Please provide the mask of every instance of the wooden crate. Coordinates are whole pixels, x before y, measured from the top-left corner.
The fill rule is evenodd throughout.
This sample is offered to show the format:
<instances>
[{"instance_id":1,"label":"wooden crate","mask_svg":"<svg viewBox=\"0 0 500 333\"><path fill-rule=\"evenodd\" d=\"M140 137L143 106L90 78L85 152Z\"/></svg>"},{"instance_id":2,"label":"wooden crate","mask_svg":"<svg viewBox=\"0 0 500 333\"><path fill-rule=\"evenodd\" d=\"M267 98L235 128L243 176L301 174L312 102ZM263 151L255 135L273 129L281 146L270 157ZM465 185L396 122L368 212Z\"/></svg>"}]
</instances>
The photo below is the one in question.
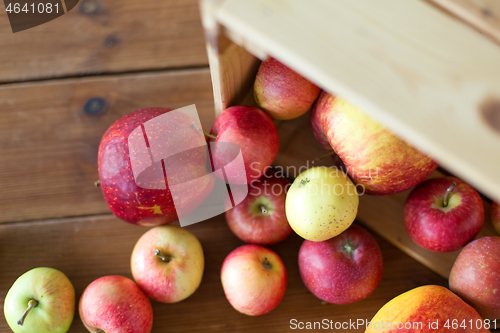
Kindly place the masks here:
<instances>
[{"instance_id":1,"label":"wooden crate","mask_svg":"<svg viewBox=\"0 0 500 333\"><path fill-rule=\"evenodd\" d=\"M201 2L202 12L217 115L230 105L253 104L252 90L256 72L261 60L274 57L327 91L340 95L362 108L368 115L439 162L442 166L492 198L500 198L500 47L484 36L429 3L419 0L400 1L344 0L283 1L273 0L206 0ZM403 223L403 208L408 192L388 197L361 196L358 220L411 256L446 278L459 251L451 253L437 254L419 247L408 236ZM285 168L293 166L294 170L319 164L314 158L325 153L311 134L309 114L293 120L276 122L281 137L281 147L275 165ZM485 33L497 38L498 26L484 24L469 2L436 1L466 19ZM490 203L485 199L485 225L478 237L495 234L489 218ZM483 1L494 6L486 12L491 14L498 5ZM443 172L437 171L431 177L443 176Z\"/></svg>"}]
</instances>

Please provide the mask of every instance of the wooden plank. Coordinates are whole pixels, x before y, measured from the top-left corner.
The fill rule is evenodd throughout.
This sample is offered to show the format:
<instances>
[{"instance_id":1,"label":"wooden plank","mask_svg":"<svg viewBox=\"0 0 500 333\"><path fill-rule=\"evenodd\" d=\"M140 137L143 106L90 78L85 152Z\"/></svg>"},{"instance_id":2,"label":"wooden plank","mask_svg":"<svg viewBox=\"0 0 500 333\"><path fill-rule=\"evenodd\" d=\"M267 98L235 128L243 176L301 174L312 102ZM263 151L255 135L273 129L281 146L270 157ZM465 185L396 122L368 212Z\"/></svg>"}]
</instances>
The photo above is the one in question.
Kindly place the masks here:
<instances>
[{"instance_id":1,"label":"wooden plank","mask_svg":"<svg viewBox=\"0 0 500 333\"><path fill-rule=\"evenodd\" d=\"M314 6L302 1L254 1L228 0L223 2L216 14L217 21L242 39L259 46L261 50L283 62L317 84L348 99L391 130L437 160L448 169L469 182L490 197L500 200L500 177L497 166L500 160L496 152L500 151L500 138L497 119L500 99L500 48L477 32L430 5L419 0L396 2L389 0L334 1L316 0Z\"/></svg>"},{"instance_id":2,"label":"wooden plank","mask_svg":"<svg viewBox=\"0 0 500 333\"><path fill-rule=\"evenodd\" d=\"M200 1L202 20L205 34L207 55L209 60L213 89L215 110L217 115L230 106L234 105L244 99L249 89L253 87L254 80L258 67L260 63L257 58L245 49L245 47L238 45L225 36L220 25L214 20L216 11L222 2L221 0L216 0L212 1Z\"/></svg>"},{"instance_id":3,"label":"wooden plank","mask_svg":"<svg viewBox=\"0 0 500 333\"><path fill-rule=\"evenodd\" d=\"M204 127L210 128L214 118L213 99L208 69L177 71L62 80L40 83L5 85L0 87L0 182L2 189L0 193L0 222L30 220L99 214L109 212L99 189L93 186L97 178L97 152L100 140L106 129L121 116L137 109L148 107L168 107L173 109L193 104L197 106ZM101 111L93 115L84 112L86 102L97 97L104 98L105 106Z\"/></svg>"},{"instance_id":4,"label":"wooden plank","mask_svg":"<svg viewBox=\"0 0 500 333\"><path fill-rule=\"evenodd\" d=\"M0 52L0 82L9 82L83 75L150 70L208 65L198 5L198 0L135 1L131 0L85 0L68 13L48 23L22 32L12 33L5 11L4 2L0 3L0 43L2 52Z\"/></svg>"},{"instance_id":5,"label":"wooden plank","mask_svg":"<svg viewBox=\"0 0 500 333\"><path fill-rule=\"evenodd\" d=\"M500 2L496 0L427 0L440 6L444 9L463 20L484 34L490 37L498 43L500 42Z\"/></svg>"},{"instance_id":6,"label":"wooden plank","mask_svg":"<svg viewBox=\"0 0 500 333\"><path fill-rule=\"evenodd\" d=\"M175 304L152 302L154 314L153 332L204 332L282 332L290 329L290 320L307 321L321 321L325 318L334 322L347 322L359 319L370 320L380 307L395 296L412 288L425 284L445 285L447 281L410 258L382 239L375 237L382 250L384 261L384 274L381 283L374 293L364 300L353 304L341 305L323 304L304 287L298 271L297 256L302 239L294 234L284 241L271 247L281 256L287 269L288 281L286 294L278 307L266 316L252 317L243 315L234 310L225 298L220 281L220 267L226 255L235 248L243 243L233 235L226 224L223 215L185 228L198 237L204 249L206 264L203 280L199 288L190 298ZM4 299L6 293L16 278L29 269L39 266L47 266L59 269L65 273L75 286L77 299L79 299L85 287L95 279L105 275L117 274L130 277L130 255L136 241L148 229L127 224L111 216L99 216L89 218L6 224L0 225L0 299ZM77 314L69 332L87 332ZM11 332L3 319L0 323L0 332ZM363 332L364 328L343 330L343 332ZM3 313L3 302L0 302L0 309Z\"/></svg>"}]
</instances>

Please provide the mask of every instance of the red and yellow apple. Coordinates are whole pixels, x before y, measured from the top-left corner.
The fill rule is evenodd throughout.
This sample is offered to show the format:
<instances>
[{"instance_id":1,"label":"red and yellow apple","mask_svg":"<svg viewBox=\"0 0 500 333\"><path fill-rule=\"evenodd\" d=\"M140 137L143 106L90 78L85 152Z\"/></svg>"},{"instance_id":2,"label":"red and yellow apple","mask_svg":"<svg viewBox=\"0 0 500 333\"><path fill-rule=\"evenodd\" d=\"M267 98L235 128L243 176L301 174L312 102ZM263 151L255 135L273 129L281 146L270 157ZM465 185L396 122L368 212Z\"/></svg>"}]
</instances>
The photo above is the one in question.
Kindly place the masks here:
<instances>
[{"instance_id":1,"label":"red and yellow apple","mask_svg":"<svg viewBox=\"0 0 500 333\"><path fill-rule=\"evenodd\" d=\"M300 276L306 287L318 298L329 303L340 304L352 303L368 297L377 287L382 279L383 267L382 254L374 238L362 227L353 224L346 231L331 239L319 242L305 240L301 246L298 258Z\"/></svg>"},{"instance_id":2,"label":"red and yellow apple","mask_svg":"<svg viewBox=\"0 0 500 333\"><path fill-rule=\"evenodd\" d=\"M346 167L346 171L355 183L363 185L367 194L390 195L404 191L420 183L437 168L437 164L432 160L390 132L385 128L368 117L353 105L338 97L337 97L323 91L313 107L311 118L313 133L320 143L328 150L332 149L342 160Z\"/></svg>"},{"instance_id":3,"label":"red and yellow apple","mask_svg":"<svg viewBox=\"0 0 500 333\"><path fill-rule=\"evenodd\" d=\"M415 243L429 250L437 252L451 252L459 249L477 236L483 225L484 219L484 209L481 197L473 188L466 183L454 177L442 177L427 180L415 187L408 196L404 209L404 219L406 230Z\"/></svg>"},{"instance_id":4,"label":"red and yellow apple","mask_svg":"<svg viewBox=\"0 0 500 333\"><path fill-rule=\"evenodd\" d=\"M488 236L479 238L466 245L462 250L455 261L451 270L449 278L449 285L451 290L476 309L483 318L493 320L500 319L500 236Z\"/></svg>"},{"instance_id":5,"label":"red and yellow apple","mask_svg":"<svg viewBox=\"0 0 500 333\"><path fill-rule=\"evenodd\" d=\"M118 333L124 332L131 333L148 333L151 331L153 319L153 313L150 301L137 284L128 278L121 276L112 275L102 277L92 282L84 291L80 299L79 306L79 312L81 320L89 332L95 332Z\"/></svg>"},{"instance_id":6,"label":"red and yellow apple","mask_svg":"<svg viewBox=\"0 0 500 333\"><path fill-rule=\"evenodd\" d=\"M279 138L277 129L271 118L264 112L258 108L247 106L233 106L223 111L217 118L212 127L211 134L216 137L212 152L212 157L215 170L224 169L225 176L219 172L215 174L228 183L235 184L245 184L250 183L258 179L267 171L278 154L279 144ZM239 163L233 163L240 150L241 152L244 168ZM228 145L223 143L231 143L235 145ZM239 147L238 151L232 147Z\"/></svg>"},{"instance_id":7,"label":"red and yellow apple","mask_svg":"<svg viewBox=\"0 0 500 333\"><path fill-rule=\"evenodd\" d=\"M287 218L292 229L302 238L313 241L323 241L339 235L352 224L357 214L359 201L358 193L355 186L344 172L337 168L331 167L313 167L299 174L287 192L285 206Z\"/></svg>"},{"instance_id":8,"label":"red and yellow apple","mask_svg":"<svg viewBox=\"0 0 500 333\"><path fill-rule=\"evenodd\" d=\"M365 333L380 333L413 332L427 333L428 332L443 333L454 332L475 333L490 332L484 326L483 322L477 311L445 287L434 285L425 285L406 292L392 299L382 307L368 323Z\"/></svg>"},{"instance_id":9,"label":"red and yellow apple","mask_svg":"<svg viewBox=\"0 0 500 333\"><path fill-rule=\"evenodd\" d=\"M226 211L225 215L227 223L232 232L239 238L245 242L254 244L269 245L277 243L287 238L293 232L286 217L285 206L286 193L291 184L289 180L283 177L279 177L271 172L268 171L264 176L249 185L249 191L247 197L239 204L231 210Z\"/></svg>"},{"instance_id":10,"label":"red and yellow apple","mask_svg":"<svg viewBox=\"0 0 500 333\"><path fill-rule=\"evenodd\" d=\"M204 270L204 256L202 247L198 239L187 229L172 225L154 227L143 234L134 247L131 258L131 267L133 278L140 287L148 296L157 301L167 303L174 303L185 299L194 293L200 285Z\"/></svg>"},{"instance_id":11,"label":"red and yellow apple","mask_svg":"<svg viewBox=\"0 0 500 333\"><path fill-rule=\"evenodd\" d=\"M239 247L232 251L225 259L222 265L221 272L221 279L224 292L226 297L233 308L242 313L247 315L254 316L261 315L269 312L276 308L281 301L285 293L287 281L287 275L285 267L280 257L273 251L263 246L252 244L248 244Z\"/></svg>"},{"instance_id":12,"label":"red and yellow apple","mask_svg":"<svg viewBox=\"0 0 500 333\"><path fill-rule=\"evenodd\" d=\"M321 89L285 65L273 58L271 58L262 62L259 68L254 85L254 97L258 106L273 118L283 120L292 119L300 116L308 111L320 93Z\"/></svg>"},{"instance_id":13,"label":"red and yellow apple","mask_svg":"<svg viewBox=\"0 0 500 333\"><path fill-rule=\"evenodd\" d=\"M120 118L105 132L100 143L98 155L98 167L100 184L105 201L113 213L119 218L127 222L138 225L151 226L169 223L177 219L179 210L187 214L203 202L210 193L214 185L214 178L202 177L208 174L207 167L208 154L205 136L192 123L196 121L186 114L173 110L161 108L149 108L135 111ZM175 204L170 188L176 184ZM189 186L192 179L198 179L196 186ZM166 182L164 172L167 168L168 186ZM177 149L179 154L172 154Z\"/></svg>"}]
</instances>

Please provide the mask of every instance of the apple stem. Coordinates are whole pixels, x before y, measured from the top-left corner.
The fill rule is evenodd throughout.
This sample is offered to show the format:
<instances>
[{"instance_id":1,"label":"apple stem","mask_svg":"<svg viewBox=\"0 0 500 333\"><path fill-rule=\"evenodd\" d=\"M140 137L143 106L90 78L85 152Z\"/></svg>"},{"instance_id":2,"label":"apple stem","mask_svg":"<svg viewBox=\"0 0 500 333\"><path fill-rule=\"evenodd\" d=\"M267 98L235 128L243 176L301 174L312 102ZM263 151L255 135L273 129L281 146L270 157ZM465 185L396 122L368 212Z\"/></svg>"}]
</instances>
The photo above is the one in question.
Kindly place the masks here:
<instances>
[{"instance_id":1,"label":"apple stem","mask_svg":"<svg viewBox=\"0 0 500 333\"><path fill-rule=\"evenodd\" d=\"M38 305L38 301L31 299L28 303L28 307L24 312L20 320L17 321L17 324L21 326L23 325L26 318L31 309L32 309Z\"/></svg>"},{"instance_id":2,"label":"apple stem","mask_svg":"<svg viewBox=\"0 0 500 333\"><path fill-rule=\"evenodd\" d=\"M327 157L335 154L335 151L332 150L331 152L327 153L316 158L317 160L321 160Z\"/></svg>"},{"instance_id":3,"label":"apple stem","mask_svg":"<svg viewBox=\"0 0 500 333\"><path fill-rule=\"evenodd\" d=\"M194 122L192 124L197 130L201 132L206 136L212 139L216 140L218 138L215 136L210 134L203 130Z\"/></svg>"},{"instance_id":4,"label":"apple stem","mask_svg":"<svg viewBox=\"0 0 500 333\"><path fill-rule=\"evenodd\" d=\"M344 247L344 249L350 256L353 253L356 248L355 247L349 240L347 240L343 247Z\"/></svg>"},{"instance_id":5,"label":"apple stem","mask_svg":"<svg viewBox=\"0 0 500 333\"><path fill-rule=\"evenodd\" d=\"M157 256L163 261L166 262L170 262L172 259L173 258L169 255L165 255L158 249L156 249L154 253Z\"/></svg>"},{"instance_id":6,"label":"apple stem","mask_svg":"<svg viewBox=\"0 0 500 333\"><path fill-rule=\"evenodd\" d=\"M95 332L98 333L105 333L105 331L101 329L99 329Z\"/></svg>"},{"instance_id":7,"label":"apple stem","mask_svg":"<svg viewBox=\"0 0 500 333\"><path fill-rule=\"evenodd\" d=\"M268 260L267 257L265 257L263 262L262 263L265 269L267 270L271 270L273 266L272 265Z\"/></svg>"},{"instance_id":8,"label":"apple stem","mask_svg":"<svg viewBox=\"0 0 500 333\"><path fill-rule=\"evenodd\" d=\"M456 184L457 183L453 182L452 183L448 188L445 193L443 200L443 207L447 207L448 206L450 197L452 193L456 186Z\"/></svg>"},{"instance_id":9,"label":"apple stem","mask_svg":"<svg viewBox=\"0 0 500 333\"><path fill-rule=\"evenodd\" d=\"M94 185L97 187L100 187L101 183L100 185L100 180L96 180L98 181L95 181Z\"/></svg>"},{"instance_id":10,"label":"apple stem","mask_svg":"<svg viewBox=\"0 0 500 333\"><path fill-rule=\"evenodd\" d=\"M310 180L307 178L303 179L302 179L300 183L302 185L300 186L305 186Z\"/></svg>"},{"instance_id":11,"label":"apple stem","mask_svg":"<svg viewBox=\"0 0 500 333\"><path fill-rule=\"evenodd\" d=\"M259 207L261 211L263 214L267 214L268 212L267 208L265 207L267 206L262 205Z\"/></svg>"}]
</instances>

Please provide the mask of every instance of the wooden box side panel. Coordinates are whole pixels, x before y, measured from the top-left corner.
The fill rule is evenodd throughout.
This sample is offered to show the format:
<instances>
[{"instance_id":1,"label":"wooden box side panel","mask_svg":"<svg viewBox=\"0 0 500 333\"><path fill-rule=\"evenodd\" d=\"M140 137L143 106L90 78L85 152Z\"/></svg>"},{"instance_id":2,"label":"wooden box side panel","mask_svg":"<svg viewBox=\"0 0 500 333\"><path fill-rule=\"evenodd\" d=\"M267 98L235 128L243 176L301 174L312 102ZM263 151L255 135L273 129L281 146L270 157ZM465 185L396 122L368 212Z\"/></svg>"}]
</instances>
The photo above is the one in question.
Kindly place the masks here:
<instances>
[{"instance_id":1,"label":"wooden box side panel","mask_svg":"<svg viewBox=\"0 0 500 333\"><path fill-rule=\"evenodd\" d=\"M219 0L206 0L200 2L203 26L205 31L206 45L212 81L216 116L230 106L237 104L245 98L249 90L253 85L254 78L260 63L259 59L249 52L244 47L237 44L227 37L224 33L224 28L216 21L216 13L218 8L223 1Z\"/></svg>"}]
</instances>

